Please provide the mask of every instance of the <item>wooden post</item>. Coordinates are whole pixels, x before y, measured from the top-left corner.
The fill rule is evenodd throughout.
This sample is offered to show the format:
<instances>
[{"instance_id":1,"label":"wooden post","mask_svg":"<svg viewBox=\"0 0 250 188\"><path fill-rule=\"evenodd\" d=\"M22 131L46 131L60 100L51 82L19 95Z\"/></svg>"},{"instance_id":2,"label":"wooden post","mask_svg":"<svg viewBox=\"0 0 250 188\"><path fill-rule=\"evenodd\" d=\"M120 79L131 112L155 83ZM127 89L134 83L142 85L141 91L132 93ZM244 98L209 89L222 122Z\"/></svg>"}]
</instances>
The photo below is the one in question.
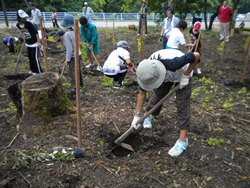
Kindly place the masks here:
<instances>
[{"instance_id":1,"label":"wooden post","mask_svg":"<svg viewBox=\"0 0 250 188\"><path fill-rule=\"evenodd\" d=\"M1 0L1 3L4 14L6 26L9 27L8 19L7 16L5 4L4 0Z\"/></svg>"},{"instance_id":2,"label":"wooden post","mask_svg":"<svg viewBox=\"0 0 250 188\"><path fill-rule=\"evenodd\" d=\"M142 54L143 49L144 37L144 19L142 19L141 27L140 38L140 44L141 42L140 49L140 61L144 60L143 59L143 52Z\"/></svg>"},{"instance_id":3,"label":"wooden post","mask_svg":"<svg viewBox=\"0 0 250 188\"><path fill-rule=\"evenodd\" d=\"M74 19L74 47L75 65L75 71L76 89L76 96L77 114L77 126L78 144L79 149L81 146L81 132L80 109L80 78L79 61L79 28L78 19Z\"/></svg>"},{"instance_id":4,"label":"wooden post","mask_svg":"<svg viewBox=\"0 0 250 188\"><path fill-rule=\"evenodd\" d=\"M244 83L247 77L249 66L249 61L248 63L249 59L250 44L250 37L249 35L247 45L245 50L244 57L244 71L241 79L241 83Z\"/></svg>"},{"instance_id":5,"label":"wooden post","mask_svg":"<svg viewBox=\"0 0 250 188\"><path fill-rule=\"evenodd\" d=\"M115 37L115 22L113 20L113 34L112 38L113 36L112 40L113 46L113 51L115 48L115 43L114 45Z\"/></svg>"},{"instance_id":6,"label":"wooden post","mask_svg":"<svg viewBox=\"0 0 250 188\"><path fill-rule=\"evenodd\" d=\"M46 35L45 28L43 26L43 21L41 16L39 21L40 21L39 25L40 23L41 34L42 32L42 38L43 52L43 56L45 68L45 72L48 72L47 57L47 44Z\"/></svg>"},{"instance_id":7,"label":"wooden post","mask_svg":"<svg viewBox=\"0 0 250 188\"><path fill-rule=\"evenodd\" d=\"M107 35L108 33L107 28L108 30L108 23L106 19L106 23L105 36L106 41L107 39Z\"/></svg>"}]
</instances>

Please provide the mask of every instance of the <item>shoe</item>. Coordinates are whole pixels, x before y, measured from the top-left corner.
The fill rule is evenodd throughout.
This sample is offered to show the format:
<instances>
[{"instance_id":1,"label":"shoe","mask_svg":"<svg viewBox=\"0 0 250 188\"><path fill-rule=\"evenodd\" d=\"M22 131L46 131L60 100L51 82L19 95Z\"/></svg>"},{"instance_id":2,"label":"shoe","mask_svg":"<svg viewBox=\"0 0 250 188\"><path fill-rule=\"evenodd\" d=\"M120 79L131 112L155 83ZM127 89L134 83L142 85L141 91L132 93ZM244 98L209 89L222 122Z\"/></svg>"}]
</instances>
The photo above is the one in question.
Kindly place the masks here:
<instances>
[{"instance_id":1,"label":"shoe","mask_svg":"<svg viewBox=\"0 0 250 188\"><path fill-rule=\"evenodd\" d=\"M146 118L145 119L143 123L143 128L146 129L152 129L152 124L151 120L152 122L152 117L154 116L150 115Z\"/></svg>"},{"instance_id":2,"label":"shoe","mask_svg":"<svg viewBox=\"0 0 250 188\"><path fill-rule=\"evenodd\" d=\"M220 39L220 41L224 40L224 37L220 37L219 41Z\"/></svg>"},{"instance_id":3,"label":"shoe","mask_svg":"<svg viewBox=\"0 0 250 188\"><path fill-rule=\"evenodd\" d=\"M199 68L197 68L196 71L197 74L201 74L201 69Z\"/></svg>"},{"instance_id":4,"label":"shoe","mask_svg":"<svg viewBox=\"0 0 250 188\"><path fill-rule=\"evenodd\" d=\"M140 36L139 32L138 34L137 32L137 36Z\"/></svg>"},{"instance_id":5,"label":"shoe","mask_svg":"<svg viewBox=\"0 0 250 188\"><path fill-rule=\"evenodd\" d=\"M229 42L229 39L226 39L225 42Z\"/></svg>"},{"instance_id":6,"label":"shoe","mask_svg":"<svg viewBox=\"0 0 250 188\"><path fill-rule=\"evenodd\" d=\"M28 73L29 75L33 75L31 74L34 72L30 71Z\"/></svg>"},{"instance_id":7,"label":"shoe","mask_svg":"<svg viewBox=\"0 0 250 188\"><path fill-rule=\"evenodd\" d=\"M116 89L118 89L122 87L122 85L116 82L113 83L113 88Z\"/></svg>"},{"instance_id":8,"label":"shoe","mask_svg":"<svg viewBox=\"0 0 250 188\"><path fill-rule=\"evenodd\" d=\"M99 64L96 69L98 71L103 72L103 70L101 66Z\"/></svg>"},{"instance_id":9,"label":"shoe","mask_svg":"<svg viewBox=\"0 0 250 188\"><path fill-rule=\"evenodd\" d=\"M92 64L88 64L88 65L84 67L90 69L95 67L94 66L93 64Z\"/></svg>"},{"instance_id":10,"label":"shoe","mask_svg":"<svg viewBox=\"0 0 250 188\"><path fill-rule=\"evenodd\" d=\"M168 154L173 157L177 157L181 154L182 154L183 151L187 149L188 145L188 140L186 137L186 142L183 142L178 139L173 147L169 150Z\"/></svg>"},{"instance_id":11,"label":"shoe","mask_svg":"<svg viewBox=\"0 0 250 188\"><path fill-rule=\"evenodd\" d=\"M145 38L146 37L149 35L145 34Z\"/></svg>"},{"instance_id":12,"label":"shoe","mask_svg":"<svg viewBox=\"0 0 250 188\"><path fill-rule=\"evenodd\" d=\"M37 75L37 73L32 72L32 75Z\"/></svg>"}]
</instances>

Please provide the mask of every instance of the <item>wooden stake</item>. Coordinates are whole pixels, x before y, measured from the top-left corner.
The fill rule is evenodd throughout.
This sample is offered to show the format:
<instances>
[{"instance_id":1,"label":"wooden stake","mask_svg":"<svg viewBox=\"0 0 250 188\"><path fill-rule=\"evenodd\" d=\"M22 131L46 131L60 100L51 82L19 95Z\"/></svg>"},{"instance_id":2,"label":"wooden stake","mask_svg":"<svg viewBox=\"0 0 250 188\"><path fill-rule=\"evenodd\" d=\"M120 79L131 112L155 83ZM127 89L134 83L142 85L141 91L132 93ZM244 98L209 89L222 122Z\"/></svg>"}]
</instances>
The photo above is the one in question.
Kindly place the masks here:
<instances>
[{"instance_id":1,"label":"wooden stake","mask_svg":"<svg viewBox=\"0 0 250 188\"><path fill-rule=\"evenodd\" d=\"M113 37L112 41L113 45L113 51L115 48L114 40L115 34L115 22L113 20Z\"/></svg>"},{"instance_id":2,"label":"wooden stake","mask_svg":"<svg viewBox=\"0 0 250 188\"><path fill-rule=\"evenodd\" d=\"M250 37L249 35L247 45L245 50L244 57L244 69L243 74L241 79L241 83L244 83L247 77L249 66L249 58L250 44Z\"/></svg>"},{"instance_id":3,"label":"wooden stake","mask_svg":"<svg viewBox=\"0 0 250 188\"><path fill-rule=\"evenodd\" d=\"M142 50L143 52L143 47L144 33L144 19L142 19L141 28L140 37L140 41L141 45L139 46L141 46L140 51L140 61L144 60L143 59L143 55Z\"/></svg>"},{"instance_id":4,"label":"wooden stake","mask_svg":"<svg viewBox=\"0 0 250 188\"><path fill-rule=\"evenodd\" d=\"M79 61L79 28L78 19L74 19L74 47L75 65L75 71L76 89L76 96L77 114L77 129L78 143L78 147L81 147L81 129L80 112L80 78Z\"/></svg>"},{"instance_id":5,"label":"wooden stake","mask_svg":"<svg viewBox=\"0 0 250 188\"><path fill-rule=\"evenodd\" d=\"M45 28L43 26L43 21L41 16L40 19L40 23L39 23L40 25L42 36L43 54L43 56L45 68L45 72L48 72L47 57L47 46L46 35Z\"/></svg>"},{"instance_id":6,"label":"wooden stake","mask_svg":"<svg viewBox=\"0 0 250 188\"><path fill-rule=\"evenodd\" d=\"M22 45L17 59L16 66L14 70L13 74L15 74L19 63L20 58L24 48L25 44L25 39Z\"/></svg>"}]
</instances>

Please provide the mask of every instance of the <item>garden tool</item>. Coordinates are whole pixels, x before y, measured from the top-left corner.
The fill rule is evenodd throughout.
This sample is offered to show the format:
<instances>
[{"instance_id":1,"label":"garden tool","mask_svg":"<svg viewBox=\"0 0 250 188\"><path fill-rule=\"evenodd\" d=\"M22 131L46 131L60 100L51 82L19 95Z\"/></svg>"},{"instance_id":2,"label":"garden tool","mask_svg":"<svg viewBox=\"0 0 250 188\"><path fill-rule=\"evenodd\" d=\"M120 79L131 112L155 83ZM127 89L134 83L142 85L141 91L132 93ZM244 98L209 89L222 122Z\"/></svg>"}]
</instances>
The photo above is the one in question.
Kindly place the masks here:
<instances>
[{"instance_id":1,"label":"garden tool","mask_svg":"<svg viewBox=\"0 0 250 188\"><path fill-rule=\"evenodd\" d=\"M93 49L89 49L91 48L88 49L92 52L91 53L93 56L98 65L98 66L102 67L101 66L98 61L93 51ZM87 43L84 42L84 45L85 43L87 47L88 46Z\"/></svg>"},{"instance_id":2,"label":"garden tool","mask_svg":"<svg viewBox=\"0 0 250 188\"><path fill-rule=\"evenodd\" d=\"M128 150L133 151L135 151L134 150L131 145L127 144L123 142L130 134L137 130L139 131L142 128L144 120L145 119L150 115L161 105L168 99L178 90L180 89L180 85L177 85L154 106L146 113L145 113L143 117L140 118L136 125L137 128L135 128L132 126L124 133L118 138L115 140L115 144L116 144Z\"/></svg>"},{"instance_id":3,"label":"garden tool","mask_svg":"<svg viewBox=\"0 0 250 188\"><path fill-rule=\"evenodd\" d=\"M17 73L16 72L16 70L18 66L20 58L24 48L25 44L25 40L24 39L22 46L21 46L19 54L17 59L15 68L13 74Z\"/></svg>"},{"instance_id":4,"label":"garden tool","mask_svg":"<svg viewBox=\"0 0 250 188\"><path fill-rule=\"evenodd\" d=\"M132 62L132 66L131 64L130 66L126 64L126 60L119 55L118 57L122 60L123 60L126 65L127 68L130 73L135 74L136 74L136 69L133 63Z\"/></svg>"}]
</instances>

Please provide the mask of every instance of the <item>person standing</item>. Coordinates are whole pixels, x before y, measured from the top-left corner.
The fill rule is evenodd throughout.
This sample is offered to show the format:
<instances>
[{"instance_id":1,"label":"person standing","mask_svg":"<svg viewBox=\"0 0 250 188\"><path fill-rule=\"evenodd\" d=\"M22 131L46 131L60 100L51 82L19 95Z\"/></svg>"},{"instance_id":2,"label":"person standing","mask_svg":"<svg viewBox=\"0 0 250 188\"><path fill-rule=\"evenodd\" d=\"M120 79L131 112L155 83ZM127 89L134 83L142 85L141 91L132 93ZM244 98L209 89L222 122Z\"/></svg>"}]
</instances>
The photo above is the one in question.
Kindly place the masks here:
<instances>
[{"instance_id":1,"label":"person standing","mask_svg":"<svg viewBox=\"0 0 250 188\"><path fill-rule=\"evenodd\" d=\"M58 29L59 27L59 26L57 22L57 15L55 10L53 10L52 13L51 17L52 19L53 28L57 27Z\"/></svg>"},{"instance_id":2,"label":"person standing","mask_svg":"<svg viewBox=\"0 0 250 188\"><path fill-rule=\"evenodd\" d=\"M229 42L229 29L230 21L232 13L232 11L230 7L228 5L228 1L224 1L222 6L221 6L219 10L220 20L220 40L226 40L224 41Z\"/></svg>"},{"instance_id":3,"label":"person standing","mask_svg":"<svg viewBox=\"0 0 250 188\"><path fill-rule=\"evenodd\" d=\"M145 0L143 0L141 4L141 6L140 10L138 14L140 15L139 23L139 27L138 34L136 35L140 36L141 32L142 24L144 22L145 35L147 38L147 31L148 33L147 28L147 19L148 9L146 4L147 4Z\"/></svg>"},{"instance_id":4,"label":"person standing","mask_svg":"<svg viewBox=\"0 0 250 188\"><path fill-rule=\"evenodd\" d=\"M71 79L71 84L70 93L69 93L71 98L75 95L76 91L75 72L75 65L74 46L74 32L73 28L74 24L74 17L71 15L65 15L61 24L62 27L66 28L65 34L63 35L63 39L64 45L66 49L65 58L66 59L64 63L65 66L69 66L69 75ZM79 48L79 68L80 86L83 86L83 80L80 67L80 60L81 52Z\"/></svg>"},{"instance_id":5,"label":"person standing","mask_svg":"<svg viewBox=\"0 0 250 188\"><path fill-rule=\"evenodd\" d=\"M39 58L38 55L39 49L41 46L41 45L37 29L35 27L32 23L26 20L28 17L28 15L22 10L18 10L17 14L17 18L18 24L17 22L16 26L23 34L25 40L25 44L27 48L31 74L35 74L43 72L42 71Z\"/></svg>"},{"instance_id":6,"label":"person standing","mask_svg":"<svg viewBox=\"0 0 250 188\"><path fill-rule=\"evenodd\" d=\"M137 129L137 122L143 115L142 109L146 98L147 91L153 91L154 93L149 100L146 109L147 112L160 101L164 96L168 94L171 89L173 85L179 84L180 88L176 93L176 98L177 116L180 128L180 134L178 139L173 147L169 150L168 154L173 157L179 156L183 151L187 149L188 143L187 132L190 126L190 102L192 87L190 76L195 65L199 59L199 53L189 53L185 55L181 51L172 49L164 49L156 52L151 55L149 59L144 60L140 62L136 72L137 79L140 89L137 99L136 109L133 120L131 126ZM143 129L152 129L152 117L157 115L161 112L162 105L153 112L153 113L146 118L143 123Z\"/></svg>"},{"instance_id":7,"label":"person standing","mask_svg":"<svg viewBox=\"0 0 250 188\"><path fill-rule=\"evenodd\" d=\"M166 48L166 44L167 44L170 32L173 28L177 27L177 26L179 22L179 18L178 18L174 16L174 12L173 9L168 9L167 12L167 17L163 20L162 25L162 29L160 34L160 38L162 41L162 46L164 50Z\"/></svg>"},{"instance_id":8,"label":"person standing","mask_svg":"<svg viewBox=\"0 0 250 188\"><path fill-rule=\"evenodd\" d=\"M84 2L83 13L84 11L84 7L86 10L86 14L88 14L91 19L91 16L94 12L92 8L88 6L88 3L86 2Z\"/></svg>"},{"instance_id":9,"label":"person standing","mask_svg":"<svg viewBox=\"0 0 250 188\"><path fill-rule=\"evenodd\" d=\"M36 7L34 3L30 3L31 9L31 21L35 26L37 30L40 28L40 19L42 15L41 16L41 11L38 9Z\"/></svg>"},{"instance_id":10,"label":"person standing","mask_svg":"<svg viewBox=\"0 0 250 188\"><path fill-rule=\"evenodd\" d=\"M93 55L96 57L98 65L97 68L98 71L102 71L102 69L100 59L100 48L99 44L98 35L96 28L96 27L93 23L89 22L88 21L86 17L82 16L79 18L80 25L81 23L80 30L81 37L86 46L87 57L90 63L90 64L85 67L90 69L94 67L94 59Z\"/></svg>"},{"instance_id":11,"label":"person standing","mask_svg":"<svg viewBox=\"0 0 250 188\"><path fill-rule=\"evenodd\" d=\"M83 12L82 16L86 17L89 23L90 21L91 23L91 18L89 14L87 12L87 7L83 7Z\"/></svg>"}]
</instances>

